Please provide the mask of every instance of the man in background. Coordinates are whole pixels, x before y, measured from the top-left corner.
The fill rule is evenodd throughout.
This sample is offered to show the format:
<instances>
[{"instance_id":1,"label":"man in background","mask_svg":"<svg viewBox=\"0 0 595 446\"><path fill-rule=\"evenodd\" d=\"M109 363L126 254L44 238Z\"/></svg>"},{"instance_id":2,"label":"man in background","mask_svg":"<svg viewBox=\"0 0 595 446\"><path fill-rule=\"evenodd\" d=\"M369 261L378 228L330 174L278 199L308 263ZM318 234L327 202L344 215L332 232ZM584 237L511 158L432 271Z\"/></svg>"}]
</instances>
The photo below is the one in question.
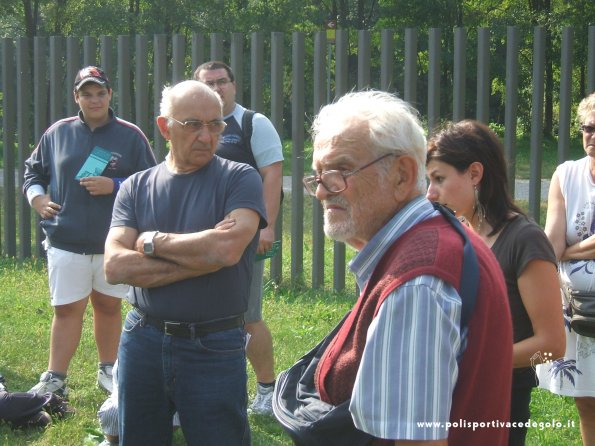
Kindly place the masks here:
<instances>
[{"instance_id":1,"label":"man in background","mask_svg":"<svg viewBox=\"0 0 595 446\"><path fill-rule=\"evenodd\" d=\"M220 61L209 61L197 67L194 73L194 79L206 84L219 95L223 103L223 116L227 125L220 139L216 154L227 159L248 164L258 170L262 178L264 198L267 215L268 226L261 230L257 253L262 254L266 251L270 250L275 239L275 226L280 205L282 188L282 164L283 160L282 145L279 136L270 120L262 114L251 112L236 102L236 87L234 74L229 66ZM262 304L264 260L255 262L251 285L248 309L245 315L246 329L250 336L247 348L247 356L254 370L257 381L257 394L248 411L263 415L272 415L272 397L275 381L273 346L271 333L262 317ZM253 129L250 135L249 128Z\"/></svg>"}]
</instances>

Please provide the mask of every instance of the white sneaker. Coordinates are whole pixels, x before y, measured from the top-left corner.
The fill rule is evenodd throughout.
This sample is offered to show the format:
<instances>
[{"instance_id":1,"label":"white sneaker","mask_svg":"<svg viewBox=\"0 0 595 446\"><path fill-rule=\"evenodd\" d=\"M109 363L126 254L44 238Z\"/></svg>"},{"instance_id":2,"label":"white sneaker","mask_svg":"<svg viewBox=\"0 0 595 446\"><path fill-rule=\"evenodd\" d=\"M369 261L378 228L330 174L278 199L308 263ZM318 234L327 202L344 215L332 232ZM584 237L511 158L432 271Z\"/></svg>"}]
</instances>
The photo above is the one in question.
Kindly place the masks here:
<instances>
[{"instance_id":1,"label":"white sneaker","mask_svg":"<svg viewBox=\"0 0 595 446\"><path fill-rule=\"evenodd\" d=\"M68 392L66 388L65 381L52 375L50 371L47 371L41 374L39 383L37 384L28 391L28 393L42 395L46 393L54 393L60 396L65 397L67 396Z\"/></svg>"},{"instance_id":2,"label":"white sneaker","mask_svg":"<svg viewBox=\"0 0 595 446\"><path fill-rule=\"evenodd\" d=\"M256 397L248 409L248 412L251 413L261 415L273 415L272 405L272 401L274 386L264 387L258 384Z\"/></svg>"},{"instance_id":3,"label":"white sneaker","mask_svg":"<svg viewBox=\"0 0 595 446\"><path fill-rule=\"evenodd\" d=\"M97 373L97 385L104 390L111 394L113 390L113 374L112 376L113 366L111 365L104 366L100 366L100 367Z\"/></svg>"}]
</instances>

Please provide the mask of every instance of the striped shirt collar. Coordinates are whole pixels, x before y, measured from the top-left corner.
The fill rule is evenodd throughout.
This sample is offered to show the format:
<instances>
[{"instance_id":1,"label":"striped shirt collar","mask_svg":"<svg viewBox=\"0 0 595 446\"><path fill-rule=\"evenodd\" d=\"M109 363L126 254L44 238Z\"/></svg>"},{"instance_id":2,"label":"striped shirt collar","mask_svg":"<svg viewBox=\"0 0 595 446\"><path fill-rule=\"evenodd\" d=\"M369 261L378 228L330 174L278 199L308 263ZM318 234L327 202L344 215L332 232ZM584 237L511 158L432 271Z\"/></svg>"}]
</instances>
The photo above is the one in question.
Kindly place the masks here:
<instances>
[{"instance_id":1,"label":"striped shirt collar","mask_svg":"<svg viewBox=\"0 0 595 446\"><path fill-rule=\"evenodd\" d=\"M350 261L349 266L351 271L355 276L359 289L363 290L371 275L375 267L383 255L394 242L409 229L415 225L439 213L426 198L420 195L408 203L392 217L390 221L380 229L356 256Z\"/></svg>"}]
</instances>

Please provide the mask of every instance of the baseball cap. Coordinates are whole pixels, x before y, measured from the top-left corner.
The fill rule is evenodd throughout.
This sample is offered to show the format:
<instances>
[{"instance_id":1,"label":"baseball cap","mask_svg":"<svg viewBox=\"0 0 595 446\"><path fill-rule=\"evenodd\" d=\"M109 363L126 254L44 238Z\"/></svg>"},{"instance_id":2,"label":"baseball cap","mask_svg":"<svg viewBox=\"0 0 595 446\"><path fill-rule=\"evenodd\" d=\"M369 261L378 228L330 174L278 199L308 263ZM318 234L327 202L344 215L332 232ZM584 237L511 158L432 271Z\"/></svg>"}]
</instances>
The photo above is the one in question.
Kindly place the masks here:
<instances>
[{"instance_id":1,"label":"baseball cap","mask_svg":"<svg viewBox=\"0 0 595 446\"><path fill-rule=\"evenodd\" d=\"M75 78L74 85L75 92L77 91L84 85L90 82L93 82L105 87L109 88L109 80L107 76L104 71L100 68L95 66L89 66L79 70Z\"/></svg>"}]
</instances>

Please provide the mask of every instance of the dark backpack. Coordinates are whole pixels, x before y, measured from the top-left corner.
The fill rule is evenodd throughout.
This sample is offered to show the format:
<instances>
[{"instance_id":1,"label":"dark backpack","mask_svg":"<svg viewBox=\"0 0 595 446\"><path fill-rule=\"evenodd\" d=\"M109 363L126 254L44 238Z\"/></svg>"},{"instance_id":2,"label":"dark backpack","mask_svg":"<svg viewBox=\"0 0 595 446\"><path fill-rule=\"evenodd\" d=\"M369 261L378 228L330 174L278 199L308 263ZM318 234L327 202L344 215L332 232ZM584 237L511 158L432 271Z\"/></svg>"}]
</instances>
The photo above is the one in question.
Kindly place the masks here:
<instances>
[{"instance_id":1,"label":"dark backpack","mask_svg":"<svg viewBox=\"0 0 595 446\"><path fill-rule=\"evenodd\" d=\"M296 446L367 446L373 441L374 437L358 429L354 425L349 409L350 399L337 406L322 401L314 383L314 376L321 357L347 317L347 314L336 327L315 347L290 368L278 375L273 397L273 413ZM434 205L451 224L464 240L463 261L461 276L460 295L462 300L461 333L466 330L474 308L479 281L479 267L474 248L461 224L448 209L440 205Z\"/></svg>"}]
</instances>

